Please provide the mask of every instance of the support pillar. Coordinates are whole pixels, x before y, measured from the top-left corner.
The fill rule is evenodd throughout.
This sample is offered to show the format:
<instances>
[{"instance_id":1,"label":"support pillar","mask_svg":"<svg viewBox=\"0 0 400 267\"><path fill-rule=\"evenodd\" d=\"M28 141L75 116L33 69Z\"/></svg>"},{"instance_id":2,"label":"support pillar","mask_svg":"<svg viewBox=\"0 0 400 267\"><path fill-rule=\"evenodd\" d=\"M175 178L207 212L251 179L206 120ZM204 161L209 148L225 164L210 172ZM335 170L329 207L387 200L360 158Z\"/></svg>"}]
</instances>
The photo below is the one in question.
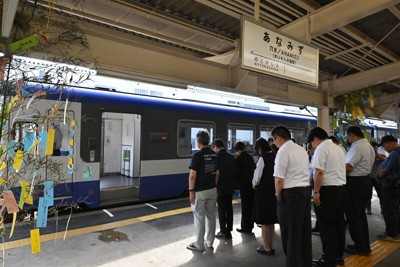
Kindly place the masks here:
<instances>
[{"instance_id":1,"label":"support pillar","mask_svg":"<svg viewBox=\"0 0 400 267\"><path fill-rule=\"evenodd\" d=\"M327 106L321 106L323 107L318 107L318 117L317 126L320 127L325 130L328 134L328 135L332 135L333 134L333 130L331 127L329 112L329 107Z\"/></svg>"}]
</instances>

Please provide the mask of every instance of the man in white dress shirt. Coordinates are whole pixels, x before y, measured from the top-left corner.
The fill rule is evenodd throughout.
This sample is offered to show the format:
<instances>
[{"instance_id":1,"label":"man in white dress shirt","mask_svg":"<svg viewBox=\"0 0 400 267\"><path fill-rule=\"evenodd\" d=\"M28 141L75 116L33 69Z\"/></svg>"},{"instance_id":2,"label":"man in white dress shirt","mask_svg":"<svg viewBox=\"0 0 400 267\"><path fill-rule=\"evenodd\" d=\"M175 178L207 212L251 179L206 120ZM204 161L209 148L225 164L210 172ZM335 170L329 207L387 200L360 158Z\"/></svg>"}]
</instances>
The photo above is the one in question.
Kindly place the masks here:
<instances>
[{"instance_id":1,"label":"man in white dress shirt","mask_svg":"<svg viewBox=\"0 0 400 267\"><path fill-rule=\"evenodd\" d=\"M278 215L281 231L281 236L283 248L286 255L286 267L308 267L312 265L311 230L311 197L309 185L309 162L307 153L303 148L292 141L290 131L284 126L277 126L272 130L271 134L274 138L274 142L279 149L275 161L275 165L274 172L276 196L278 200Z\"/></svg>"},{"instance_id":2,"label":"man in white dress shirt","mask_svg":"<svg viewBox=\"0 0 400 267\"><path fill-rule=\"evenodd\" d=\"M349 232L354 244L346 247L345 251L350 254L354 254L363 256L367 256L371 253L370 245L369 232L367 218L365 212L365 208L369 200L370 188L371 187L369 175L375 160L375 151L368 141L365 139L361 129L356 126L350 126L346 131L348 141L352 144L346 156L346 170L347 180L346 187L348 195L345 212L348 225Z\"/></svg>"},{"instance_id":3,"label":"man in white dress shirt","mask_svg":"<svg viewBox=\"0 0 400 267\"><path fill-rule=\"evenodd\" d=\"M344 265L343 255L345 243L345 222L344 215L346 195L346 191L345 187L346 181L345 158L345 154L341 148L332 141L334 140L329 139L326 131L319 127L315 127L309 131L306 142L310 143L315 150L311 165L314 170L314 188L313 199L315 206L315 210L318 222L318 227L323 249L323 254L321 258L313 261L313 266L329 266Z\"/></svg>"}]
</instances>

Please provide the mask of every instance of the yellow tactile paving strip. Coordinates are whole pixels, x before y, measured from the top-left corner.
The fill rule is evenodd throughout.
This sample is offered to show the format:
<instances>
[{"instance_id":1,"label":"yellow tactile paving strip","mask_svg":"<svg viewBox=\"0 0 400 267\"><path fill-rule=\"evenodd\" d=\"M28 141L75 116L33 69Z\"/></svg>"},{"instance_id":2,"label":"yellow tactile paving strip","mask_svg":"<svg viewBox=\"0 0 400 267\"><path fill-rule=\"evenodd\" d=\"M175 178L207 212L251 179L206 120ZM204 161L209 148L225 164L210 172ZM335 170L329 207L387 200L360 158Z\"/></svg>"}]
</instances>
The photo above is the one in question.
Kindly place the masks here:
<instances>
[{"instance_id":1,"label":"yellow tactile paving strip","mask_svg":"<svg viewBox=\"0 0 400 267\"><path fill-rule=\"evenodd\" d=\"M354 255L349 257L345 259L345 266L348 267L371 267L373 266L392 253L396 250L400 248L400 243L395 242L385 241L378 240L371 245L371 249L372 251L370 256L366 257L367 256L362 256Z\"/></svg>"},{"instance_id":2,"label":"yellow tactile paving strip","mask_svg":"<svg viewBox=\"0 0 400 267\"><path fill-rule=\"evenodd\" d=\"M191 212L191 208L182 208L134 218L119 221L111 223L76 229L67 231L66 237L71 237L90 233L113 229L120 227L126 226L161 218ZM353 255L345 259L345 267L372 267L394 251L400 248L400 243L378 240L371 245L372 253L369 257ZM7 242L0 244L0 249L5 250L30 245L30 238L26 238L24 239ZM57 233L48 234L40 236L40 241L45 242L64 238L65 230ZM240 203L240 201L234 200L234 204Z\"/></svg>"}]
</instances>

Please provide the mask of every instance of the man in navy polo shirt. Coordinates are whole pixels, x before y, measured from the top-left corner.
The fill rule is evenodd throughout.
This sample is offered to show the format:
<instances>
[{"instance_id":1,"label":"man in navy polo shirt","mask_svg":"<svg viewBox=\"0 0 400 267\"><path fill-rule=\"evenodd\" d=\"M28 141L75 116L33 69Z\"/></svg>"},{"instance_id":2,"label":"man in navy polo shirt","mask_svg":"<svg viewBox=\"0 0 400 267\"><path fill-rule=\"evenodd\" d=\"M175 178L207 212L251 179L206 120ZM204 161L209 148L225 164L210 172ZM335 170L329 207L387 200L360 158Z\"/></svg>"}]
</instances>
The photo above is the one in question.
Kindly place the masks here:
<instances>
[{"instance_id":1,"label":"man in navy polo shirt","mask_svg":"<svg viewBox=\"0 0 400 267\"><path fill-rule=\"evenodd\" d=\"M380 171L377 177L382 187L382 211L386 227L386 232L377 236L379 239L389 241L400 242L400 214L399 210L400 206L400 149L397 138L387 135L382 138L381 144L386 151L390 153L388 157L380 166Z\"/></svg>"},{"instance_id":2,"label":"man in navy polo shirt","mask_svg":"<svg viewBox=\"0 0 400 267\"><path fill-rule=\"evenodd\" d=\"M186 249L197 251L205 251L205 246L212 247L215 237L216 219L215 212L217 197L217 191L216 186L219 175L217 164L217 154L209 147L210 137L209 133L206 131L199 131L196 136L197 140L197 144L200 150L193 155L189 167L190 171L189 176L189 198L194 217L194 221L196 236L196 241L188 245Z\"/></svg>"}]
</instances>

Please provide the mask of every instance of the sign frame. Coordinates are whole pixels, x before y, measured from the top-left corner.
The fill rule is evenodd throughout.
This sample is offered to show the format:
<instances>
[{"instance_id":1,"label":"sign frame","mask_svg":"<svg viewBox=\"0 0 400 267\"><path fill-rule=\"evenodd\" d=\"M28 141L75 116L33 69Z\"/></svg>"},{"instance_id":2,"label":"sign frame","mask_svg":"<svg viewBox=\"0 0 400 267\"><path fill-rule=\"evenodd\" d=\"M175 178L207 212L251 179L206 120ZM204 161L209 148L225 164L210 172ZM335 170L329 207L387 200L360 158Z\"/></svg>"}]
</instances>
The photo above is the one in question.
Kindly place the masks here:
<instances>
[{"instance_id":1,"label":"sign frame","mask_svg":"<svg viewBox=\"0 0 400 267\"><path fill-rule=\"evenodd\" d=\"M241 16L241 49L240 60L241 68L276 77L316 87L318 87L319 77L319 50L317 47L310 45L291 37L280 31L259 23L248 17Z\"/></svg>"}]
</instances>

